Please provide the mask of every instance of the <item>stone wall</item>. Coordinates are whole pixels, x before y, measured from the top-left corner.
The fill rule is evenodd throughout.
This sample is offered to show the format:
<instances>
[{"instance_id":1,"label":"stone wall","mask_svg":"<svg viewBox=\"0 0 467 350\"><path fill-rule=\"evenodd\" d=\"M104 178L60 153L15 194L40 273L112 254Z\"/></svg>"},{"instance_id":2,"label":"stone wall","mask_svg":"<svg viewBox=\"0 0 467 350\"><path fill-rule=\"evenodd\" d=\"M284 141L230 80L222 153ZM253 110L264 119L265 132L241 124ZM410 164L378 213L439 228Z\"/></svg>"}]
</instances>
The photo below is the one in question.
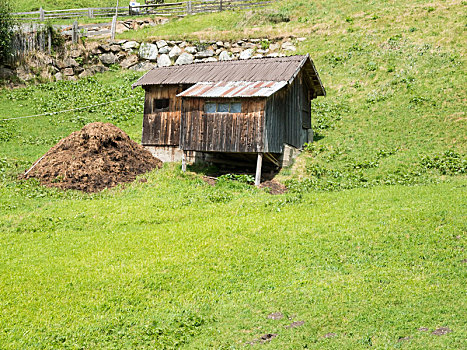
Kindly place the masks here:
<instances>
[{"instance_id":1,"label":"stone wall","mask_svg":"<svg viewBox=\"0 0 467 350\"><path fill-rule=\"evenodd\" d=\"M118 41L90 41L83 44L75 45L67 43L63 52L53 57L40 53L31 54L23 64L14 69L0 66L0 78L7 79L17 76L21 81L29 81L74 80L107 71L110 67L119 67L139 71L147 71L155 67L161 67L173 65L181 65L202 62L224 61L242 59L250 59L266 57L281 57L295 52L297 43L305 40L305 38L286 37L273 39L246 39L233 42L227 41L179 41L159 40L152 42L142 42L122 40Z\"/></svg>"}]
</instances>

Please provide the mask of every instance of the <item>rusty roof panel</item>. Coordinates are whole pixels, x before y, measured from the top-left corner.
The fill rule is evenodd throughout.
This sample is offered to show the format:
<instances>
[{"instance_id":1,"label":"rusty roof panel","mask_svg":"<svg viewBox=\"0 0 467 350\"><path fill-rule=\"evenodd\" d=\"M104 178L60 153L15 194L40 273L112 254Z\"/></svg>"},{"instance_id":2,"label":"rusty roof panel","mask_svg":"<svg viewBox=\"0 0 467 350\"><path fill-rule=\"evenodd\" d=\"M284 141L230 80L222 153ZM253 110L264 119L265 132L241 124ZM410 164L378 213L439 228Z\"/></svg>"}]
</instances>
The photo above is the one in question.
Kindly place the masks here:
<instances>
[{"instance_id":1,"label":"rusty roof panel","mask_svg":"<svg viewBox=\"0 0 467 350\"><path fill-rule=\"evenodd\" d=\"M241 81L227 82L221 81L223 82L200 82L179 94L176 96L181 97L192 97L215 98L221 97L225 98L248 97L268 97L287 85L287 81L275 82L251 82Z\"/></svg>"}]
</instances>

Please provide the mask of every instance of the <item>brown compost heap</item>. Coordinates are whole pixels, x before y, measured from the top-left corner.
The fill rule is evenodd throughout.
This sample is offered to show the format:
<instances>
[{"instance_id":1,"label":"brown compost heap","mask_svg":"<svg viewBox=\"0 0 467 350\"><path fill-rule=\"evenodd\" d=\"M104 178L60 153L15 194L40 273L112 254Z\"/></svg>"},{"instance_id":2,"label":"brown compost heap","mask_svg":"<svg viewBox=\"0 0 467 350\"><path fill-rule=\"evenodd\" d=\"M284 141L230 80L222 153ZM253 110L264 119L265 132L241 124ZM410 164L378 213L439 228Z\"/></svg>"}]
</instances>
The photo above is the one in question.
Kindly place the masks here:
<instances>
[{"instance_id":1,"label":"brown compost heap","mask_svg":"<svg viewBox=\"0 0 467 350\"><path fill-rule=\"evenodd\" d=\"M87 125L61 140L42 157L35 164L23 178L37 178L42 185L64 189L74 189L89 192L95 192L115 186L120 183L134 181L137 175L144 173L155 168L160 168L162 164L160 160L154 157L142 146L131 140L127 134L117 127L109 123L94 122Z\"/></svg>"}]
</instances>

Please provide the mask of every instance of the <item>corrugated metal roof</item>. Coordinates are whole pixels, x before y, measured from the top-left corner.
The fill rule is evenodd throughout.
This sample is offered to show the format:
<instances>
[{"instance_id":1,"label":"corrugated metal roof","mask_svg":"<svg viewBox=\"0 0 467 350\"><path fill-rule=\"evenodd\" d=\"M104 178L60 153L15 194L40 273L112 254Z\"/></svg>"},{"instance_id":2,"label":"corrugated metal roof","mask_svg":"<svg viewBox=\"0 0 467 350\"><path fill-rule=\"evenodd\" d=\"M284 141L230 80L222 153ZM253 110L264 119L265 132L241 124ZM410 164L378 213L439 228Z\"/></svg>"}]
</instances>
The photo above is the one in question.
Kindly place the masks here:
<instances>
[{"instance_id":1,"label":"corrugated metal roof","mask_svg":"<svg viewBox=\"0 0 467 350\"><path fill-rule=\"evenodd\" d=\"M133 87L153 85L184 84L196 84L200 82L211 82L215 83L223 81L237 82L241 81L248 82L257 82L264 81L281 82L285 81L289 83L293 80L301 69L306 65L306 75L318 95L324 96L325 92L315 68L308 55L302 56L294 56L271 58L210 62L155 68L150 71L133 84Z\"/></svg>"},{"instance_id":2,"label":"corrugated metal roof","mask_svg":"<svg viewBox=\"0 0 467 350\"><path fill-rule=\"evenodd\" d=\"M210 82L200 82L179 94L176 96L181 97L195 97L216 98L220 97L223 98L246 97L268 97L287 85L287 81L276 82L272 81L258 82L248 82L244 81L226 82L216 82L218 83Z\"/></svg>"}]
</instances>

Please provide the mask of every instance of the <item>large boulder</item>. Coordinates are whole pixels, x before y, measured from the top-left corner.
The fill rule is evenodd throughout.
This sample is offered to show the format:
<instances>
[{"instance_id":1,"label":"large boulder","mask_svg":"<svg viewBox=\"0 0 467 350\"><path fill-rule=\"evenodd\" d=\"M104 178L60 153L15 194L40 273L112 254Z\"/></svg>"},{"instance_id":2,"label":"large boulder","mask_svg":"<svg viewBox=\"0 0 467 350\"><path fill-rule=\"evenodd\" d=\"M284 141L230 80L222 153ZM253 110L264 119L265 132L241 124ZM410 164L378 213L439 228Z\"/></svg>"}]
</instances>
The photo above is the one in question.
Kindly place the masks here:
<instances>
[{"instance_id":1,"label":"large boulder","mask_svg":"<svg viewBox=\"0 0 467 350\"><path fill-rule=\"evenodd\" d=\"M232 58L230 54L226 51L222 51L219 56L219 60L222 61L227 61L232 60Z\"/></svg>"},{"instance_id":2,"label":"large boulder","mask_svg":"<svg viewBox=\"0 0 467 350\"><path fill-rule=\"evenodd\" d=\"M142 62L130 67L131 70L140 71L147 71L151 70L156 67L155 66L154 64L147 62Z\"/></svg>"},{"instance_id":3,"label":"large boulder","mask_svg":"<svg viewBox=\"0 0 467 350\"><path fill-rule=\"evenodd\" d=\"M170 48L169 46L165 46L159 49L159 54L168 54L170 52Z\"/></svg>"},{"instance_id":4,"label":"large boulder","mask_svg":"<svg viewBox=\"0 0 467 350\"><path fill-rule=\"evenodd\" d=\"M112 53L108 53L104 54L99 57L101 62L105 65L109 65L113 64L117 62L117 57Z\"/></svg>"},{"instance_id":5,"label":"large boulder","mask_svg":"<svg viewBox=\"0 0 467 350\"><path fill-rule=\"evenodd\" d=\"M182 65L189 64L193 63L194 57L194 56L186 52L183 52L178 58L175 63L175 65Z\"/></svg>"},{"instance_id":6,"label":"large boulder","mask_svg":"<svg viewBox=\"0 0 467 350\"><path fill-rule=\"evenodd\" d=\"M78 67L79 65L76 60L70 57L69 57L65 59L63 63L64 63L64 67L67 68Z\"/></svg>"},{"instance_id":7,"label":"large boulder","mask_svg":"<svg viewBox=\"0 0 467 350\"><path fill-rule=\"evenodd\" d=\"M170 50L169 55L170 58L174 58L179 57L182 52L182 50L177 46L175 46Z\"/></svg>"},{"instance_id":8,"label":"large boulder","mask_svg":"<svg viewBox=\"0 0 467 350\"><path fill-rule=\"evenodd\" d=\"M164 67L172 65L170 57L167 54L163 54L159 56L157 60L157 66L160 67Z\"/></svg>"},{"instance_id":9,"label":"large boulder","mask_svg":"<svg viewBox=\"0 0 467 350\"><path fill-rule=\"evenodd\" d=\"M132 66L138 63L138 58L136 55L132 55L128 57L121 62L120 65L122 68L127 69Z\"/></svg>"},{"instance_id":10,"label":"large boulder","mask_svg":"<svg viewBox=\"0 0 467 350\"><path fill-rule=\"evenodd\" d=\"M209 49L207 50L201 51L196 54L195 57L198 58L206 58L214 56L214 51Z\"/></svg>"},{"instance_id":11,"label":"large boulder","mask_svg":"<svg viewBox=\"0 0 467 350\"><path fill-rule=\"evenodd\" d=\"M168 46L167 42L164 40L160 40L156 42L156 44L159 49L163 47Z\"/></svg>"},{"instance_id":12,"label":"large boulder","mask_svg":"<svg viewBox=\"0 0 467 350\"><path fill-rule=\"evenodd\" d=\"M188 46L185 48L185 52L192 54L195 54L197 52L197 48L194 46Z\"/></svg>"},{"instance_id":13,"label":"large boulder","mask_svg":"<svg viewBox=\"0 0 467 350\"><path fill-rule=\"evenodd\" d=\"M239 59L242 60L248 59L252 57L253 53L253 49L249 49L242 51L240 54Z\"/></svg>"},{"instance_id":14,"label":"large boulder","mask_svg":"<svg viewBox=\"0 0 467 350\"><path fill-rule=\"evenodd\" d=\"M139 43L135 41L129 41L124 43L120 46L126 51L130 51L130 50L139 48Z\"/></svg>"},{"instance_id":15,"label":"large boulder","mask_svg":"<svg viewBox=\"0 0 467 350\"><path fill-rule=\"evenodd\" d=\"M143 59L145 59L153 61L157 60L158 53L158 49L156 45L147 43L142 43L139 49L139 57Z\"/></svg>"}]
</instances>

